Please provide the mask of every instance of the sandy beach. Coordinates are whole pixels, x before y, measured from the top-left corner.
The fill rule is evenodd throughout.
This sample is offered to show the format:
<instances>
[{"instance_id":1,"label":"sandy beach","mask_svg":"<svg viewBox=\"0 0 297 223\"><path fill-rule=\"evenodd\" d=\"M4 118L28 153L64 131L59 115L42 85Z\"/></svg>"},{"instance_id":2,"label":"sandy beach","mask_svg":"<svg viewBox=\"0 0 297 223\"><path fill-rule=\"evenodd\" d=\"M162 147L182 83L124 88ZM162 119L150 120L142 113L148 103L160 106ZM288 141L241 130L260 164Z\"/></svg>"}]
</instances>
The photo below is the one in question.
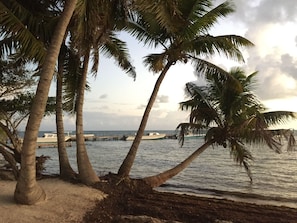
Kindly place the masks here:
<instances>
[{"instance_id":1,"label":"sandy beach","mask_svg":"<svg viewBox=\"0 0 297 223\"><path fill-rule=\"evenodd\" d=\"M50 223L56 222L91 223L99 222L106 223L112 222L121 223L171 223L175 222L196 223L297 223L297 209L285 207L266 205L259 205L222 199L215 199L163 192L158 192L144 185L142 181L136 180L130 180L115 184L115 181L108 179L91 187L65 182L57 178L47 178L37 181L46 191L47 197L45 202L30 206L16 204L13 199L13 194L16 183L15 181L6 181L0 180L0 212L1 214L0 223L37 223L41 222Z\"/></svg>"},{"instance_id":2,"label":"sandy beach","mask_svg":"<svg viewBox=\"0 0 297 223\"><path fill-rule=\"evenodd\" d=\"M49 178L38 181L38 182L46 192L47 196L46 201L32 206L16 204L13 199L13 195L17 181L6 181L0 180L0 211L1 215L0 219L0 223L38 223L42 222L47 223L78 222L82 222L84 215L87 211L94 207L95 203L105 197L104 193L96 189L79 184L74 184L62 181L57 178Z\"/></svg>"}]
</instances>

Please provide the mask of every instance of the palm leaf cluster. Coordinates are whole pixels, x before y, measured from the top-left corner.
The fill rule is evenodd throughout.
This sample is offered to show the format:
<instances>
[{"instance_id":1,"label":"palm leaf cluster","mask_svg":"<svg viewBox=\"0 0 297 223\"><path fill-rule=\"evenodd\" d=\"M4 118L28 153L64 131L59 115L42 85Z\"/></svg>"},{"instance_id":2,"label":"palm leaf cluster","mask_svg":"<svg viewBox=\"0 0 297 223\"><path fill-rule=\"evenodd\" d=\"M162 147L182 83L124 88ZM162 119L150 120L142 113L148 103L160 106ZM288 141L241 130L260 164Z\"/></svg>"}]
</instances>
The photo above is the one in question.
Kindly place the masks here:
<instances>
[{"instance_id":1,"label":"palm leaf cluster","mask_svg":"<svg viewBox=\"0 0 297 223\"><path fill-rule=\"evenodd\" d=\"M163 70L166 63L174 64L179 61L186 63L191 60L199 74L207 72L208 73L218 73L219 68L205 60L205 58L218 54L224 55L228 58L235 59L239 61L243 61L243 57L240 51L241 47L245 47L254 45L249 41L241 36L231 35L213 36L209 34L212 27L221 18L226 16L234 11L233 5L227 1L215 7L210 0L197 1L193 0L187 1L176 0L171 2L163 1L159 4L144 4L143 1L139 1L136 7L139 11L127 28L127 30L140 41L147 45L155 47L161 46L164 52L151 54L145 57L144 63L154 72L158 72Z\"/></svg>"},{"instance_id":2,"label":"palm leaf cluster","mask_svg":"<svg viewBox=\"0 0 297 223\"><path fill-rule=\"evenodd\" d=\"M1 55L13 55L18 58L23 57L35 62L41 61L44 59L45 53L50 41L52 33L51 32L55 26L58 20L57 16L60 12L58 1L35 1L37 0L23 1L8 0L6 1L0 1L0 30L1 34L0 45L0 51Z\"/></svg>"},{"instance_id":3,"label":"palm leaf cluster","mask_svg":"<svg viewBox=\"0 0 297 223\"><path fill-rule=\"evenodd\" d=\"M234 68L230 71L228 76L219 76L206 75L206 85L200 86L192 82L186 84L186 92L190 99L179 104L182 110L190 110L189 123L181 123L178 127L180 130L180 141L183 145L184 139L184 135L189 131L199 131L206 128L205 140L221 146L230 148L230 152L236 162L245 167L249 176L251 177L250 168L249 169L250 162L253 158L249 150L247 149L246 144L259 143L265 143L276 152L280 152L282 144L278 139L282 136L292 139L288 145L293 146L293 138L291 133L279 131L278 132L269 130L269 128L296 116L294 113L285 111L266 112L265 107L261 104L252 90L253 83L256 72L246 77L240 68Z\"/></svg>"}]
</instances>

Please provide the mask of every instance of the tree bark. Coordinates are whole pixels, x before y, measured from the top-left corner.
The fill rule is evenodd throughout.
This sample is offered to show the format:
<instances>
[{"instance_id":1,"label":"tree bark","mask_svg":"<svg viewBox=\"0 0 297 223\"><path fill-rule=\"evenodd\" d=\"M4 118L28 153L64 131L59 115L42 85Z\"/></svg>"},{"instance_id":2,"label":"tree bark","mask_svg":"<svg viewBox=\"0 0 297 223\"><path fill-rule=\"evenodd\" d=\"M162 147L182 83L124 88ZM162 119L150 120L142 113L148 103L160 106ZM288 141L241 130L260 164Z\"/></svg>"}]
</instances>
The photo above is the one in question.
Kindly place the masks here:
<instances>
[{"instance_id":1,"label":"tree bark","mask_svg":"<svg viewBox=\"0 0 297 223\"><path fill-rule=\"evenodd\" d=\"M63 41L66 30L75 8L77 0L69 0L65 2L64 10L62 13L54 32L49 49L48 49L44 63L42 65L41 75L39 81L35 97L33 101L30 115L26 127L22 149L21 160L21 170L15 190L14 195L15 201L18 203L31 205L45 200L46 196L45 191L36 183L36 167L35 154L36 150L38 133L41 122L46 106L49 90L60 48Z\"/></svg>"},{"instance_id":2,"label":"tree bark","mask_svg":"<svg viewBox=\"0 0 297 223\"><path fill-rule=\"evenodd\" d=\"M57 130L58 148L59 160L60 176L62 179L69 180L75 178L75 172L72 168L69 162L68 155L66 150L65 135L63 119L62 95L63 75L63 69L64 57L63 52L60 52L60 54L58 62L58 71L56 89L56 126Z\"/></svg>"},{"instance_id":3,"label":"tree bark","mask_svg":"<svg viewBox=\"0 0 297 223\"><path fill-rule=\"evenodd\" d=\"M212 145L213 142L212 141L208 141L200 147L193 153L187 158L182 162L176 166L168 170L154 176L147 177L143 179L146 183L152 187L158 187L173 177L178 174L191 164L194 159L195 159L211 145Z\"/></svg>"},{"instance_id":4,"label":"tree bark","mask_svg":"<svg viewBox=\"0 0 297 223\"><path fill-rule=\"evenodd\" d=\"M164 78L167 72L171 66L173 62L168 62L159 76L156 82L152 93L150 98L143 115L139 128L137 132L134 140L128 153L118 171L118 175L121 177L128 177L134 162L138 148L140 144L142 137L144 133L149 116L151 110L153 106L157 96L159 89Z\"/></svg>"},{"instance_id":5,"label":"tree bark","mask_svg":"<svg viewBox=\"0 0 297 223\"><path fill-rule=\"evenodd\" d=\"M79 175L80 180L85 184L87 185L91 185L99 181L99 178L93 169L89 160L89 158L86 150L85 143L83 125L83 111L84 95L87 78L89 58L90 54L90 51L88 50L84 58L84 63L83 72L80 83L79 84L78 94L76 104L76 136L77 156L77 160Z\"/></svg>"}]
</instances>

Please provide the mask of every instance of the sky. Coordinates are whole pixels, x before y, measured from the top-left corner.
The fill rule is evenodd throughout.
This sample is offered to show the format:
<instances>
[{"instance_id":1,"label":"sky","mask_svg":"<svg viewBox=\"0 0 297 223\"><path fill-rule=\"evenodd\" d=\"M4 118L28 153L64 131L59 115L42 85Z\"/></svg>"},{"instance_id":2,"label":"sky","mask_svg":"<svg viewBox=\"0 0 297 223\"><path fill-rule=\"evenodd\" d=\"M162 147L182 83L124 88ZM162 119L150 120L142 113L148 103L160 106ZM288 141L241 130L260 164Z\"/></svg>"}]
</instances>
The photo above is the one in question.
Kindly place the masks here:
<instances>
[{"instance_id":1,"label":"sky","mask_svg":"<svg viewBox=\"0 0 297 223\"><path fill-rule=\"evenodd\" d=\"M251 48L243 50L245 62L240 64L222 57L211 58L211 61L227 70L235 66L242 66L247 74L258 71L255 93L269 111L284 110L297 112L297 3L293 0L233 0L235 7L235 12L227 17L219 21L209 33L213 35L219 35L234 34L244 36L256 45ZM151 72L143 65L143 57L151 53L160 52L160 50L146 47L127 34L121 34L120 38L127 42L132 62L136 69L137 76L135 81L119 68L112 59L101 56L100 60L99 71L96 77L89 76L88 80L92 91L86 92L84 110L84 130L137 130L142 116L158 75ZM185 100L184 89L185 83L197 80L190 63L186 64L177 64L170 69L165 78L159 91L157 100L151 112L146 130L174 130L179 123L187 121L189 113L179 110L179 102ZM43 119L40 130L55 130L55 124L54 117L48 117ZM65 130L75 130L75 116L65 115ZM291 121L283 125L275 127L292 128L297 129L297 121ZM222 0L217 0L214 4L220 4Z\"/></svg>"}]
</instances>

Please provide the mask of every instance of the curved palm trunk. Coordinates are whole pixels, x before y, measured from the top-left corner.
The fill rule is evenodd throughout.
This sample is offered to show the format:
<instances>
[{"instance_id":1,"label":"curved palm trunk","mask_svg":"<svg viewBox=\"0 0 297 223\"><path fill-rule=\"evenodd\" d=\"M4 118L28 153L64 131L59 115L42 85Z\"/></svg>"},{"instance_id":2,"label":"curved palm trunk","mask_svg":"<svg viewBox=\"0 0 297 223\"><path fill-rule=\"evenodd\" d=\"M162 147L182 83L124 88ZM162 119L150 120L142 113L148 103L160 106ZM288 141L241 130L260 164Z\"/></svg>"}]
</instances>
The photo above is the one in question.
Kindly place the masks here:
<instances>
[{"instance_id":1,"label":"curved palm trunk","mask_svg":"<svg viewBox=\"0 0 297 223\"><path fill-rule=\"evenodd\" d=\"M76 133L77 155L77 160L79 175L80 180L84 183L84 184L89 185L93 184L99 181L99 179L92 167L90 162L89 159L85 145L84 133L83 128L83 109L84 95L87 77L88 67L90 52L89 50L88 52L85 56L84 61L84 65L83 72L80 83L79 84L78 94L76 104Z\"/></svg>"},{"instance_id":2,"label":"curved palm trunk","mask_svg":"<svg viewBox=\"0 0 297 223\"><path fill-rule=\"evenodd\" d=\"M57 82L56 93L56 126L57 130L58 148L59 159L60 177L63 179L67 180L72 179L75 177L75 173L71 166L69 162L68 155L66 149L63 118L62 97L62 91L63 69L63 62L64 60L62 55L61 58L62 56L61 60L59 57L58 68Z\"/></svg>"},{"instance_id":3,"label":"curved palm trunk","mask_svg":"<svg viewBox=\"0 0 297 223\"><path fill-rule=\"evenodd\" d=\"M23 144L21 158L21 170L15 190L14 195L16 202L23 204L33 204L45 200L46 196L45 191L36 183L36 168L35 151L37 144L37 139L40 125L46 106L49 90L60 48L68 25L76 5L77 0L68 0L65 4L63 12L56 27L44 62L42 66L42 71L38 85L35 97L33 101L30 115L27 124Z\"/></svg>"},{"instance_id":4,"label":"curved palm trunk","mask_svg":"<svg viewBox=\"0 0 297 223\"><path fill-rule=\"evenodd\" d=\"M152 93L144 113L138 130L134 140L128 153L122 164L119 169L118 174L121 177L126 177L128 176L130 172L136 156L137 151L141 141L149 116L151 110L156 99L159 89L164 78L167 72L173 63L172 62L168 62L161 73L156 82Z\"/></svg>"},{"instance_id":5,"label":"curved palm trunk","mask_svg":"<svg viewBox=\"0 0 297 223\"><path fill-rule=\"evenodd\" d=\"M143 179L146 183L152 187L157 187L161 185L173 177L178 174L183 170L190 165L193 160L195 159L211 145L212 145L213 142L212 141L208 141L200 147L193 153L187 158L182 162L176 166L171 169L168 170L154 176L147 177Z\"/></svg>"}]
</instances>

